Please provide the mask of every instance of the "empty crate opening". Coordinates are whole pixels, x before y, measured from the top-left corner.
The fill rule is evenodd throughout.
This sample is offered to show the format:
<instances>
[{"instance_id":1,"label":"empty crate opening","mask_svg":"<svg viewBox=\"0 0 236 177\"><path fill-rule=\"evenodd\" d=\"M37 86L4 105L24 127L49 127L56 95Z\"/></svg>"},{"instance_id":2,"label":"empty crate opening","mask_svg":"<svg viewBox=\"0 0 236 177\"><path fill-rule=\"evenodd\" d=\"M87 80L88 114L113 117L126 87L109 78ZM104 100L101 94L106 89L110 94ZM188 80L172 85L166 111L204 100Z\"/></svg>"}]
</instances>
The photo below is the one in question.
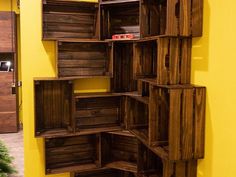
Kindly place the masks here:
<instances>
[{"instance_id":1,"label":"empty crate opening","mask_svg":"<svg viewBox=\"0 0 236 177\"><path fill-rule=\"evenodd\" d=\"M131 129L135 134L137 136L145 141L149 140L148 139L149 120L149 108L148 104L146 104L135 99L131 98L129 99L130 109L130 116L131 126L130 124Z\"/></svg>"},{"instance_id":2,"label":"empty crate opening","mask_svg":"<svg viewBox=\"0 0 236 177\"><path fill-rule=\"evenodd\" d=\"M108 43L86 43L80 42L82 43L74 42L59 42L58 49L58 75L61 77L65 77L76 76L80 77L95 76L110 76L112 72L112 71L109 70L111 63L111 51L111 47L109 47Z\"/></svg>"},{"instance_id":3,"label":"empty crate opening","mask_svg":"<svg viewBox=\"0 0 236 177\"><path fill-rule=\"evenodd\" d=\"M148 177L159 177L163 176L163 163L161 158L160 158L150 150L144 145L141 142L139 145L139 158L140 163L139 170L141 174L145 174Z\"/></svg>"},{"instance_id":4,"label":"empty crate opening","mask_svg":"<svg viewBox=\"0 0 236 177\"><path fill-rule=\"evenodd\" d=\"M123 136L119 135L107 134L103 134L102 139L102 154L103 160L102 158L102 163L111 168L122 169L126 171L138 172L137 171L137 156L138 146L137 139L134 137Z\"/></svg>"},{"instance_id":5,"label":"empty crate opening","mask_svg":"<svg viewBox=\"0 0 236 177\"><path fill-rule=\"evenodd\" d=\"M152 36L159 35L163 35L166 33L166 29L167 11L167 0L144 0L142 4L141 10L142 10L141 14L142 30L142 37Z\"/></svg>"},{"instance_id":6,"label":"empty crate opening","mask_svg":"<svg viewBox=\"0 0 236 177\"><path fill-rule=\"evenodd\" d=\"M104 127L108 127L119 126L121 122L121 98L119 97L105 97L103 98L99 97L101 98L85 98L77 99L76 102L76 127L78 131L81 129L99 128Z\"/></svg>"},{"instance_id":7,"label":"empty crate opening","mask_svg":"<svg viewBox=\"0 0 236 177\"><path fill-rule=\"evenodd\" d=\"M36 134L38 137L41 133L49 131L47 132L53 131L51 132L62 131L72 131L72 95L73 91L72 86L73 88L72 83L69 82L71 81L35 81L35 106L36 112L35 116L36 126Z\"/></svg>"},{"instance_id":8,"label":"empty crate opening","mask_svg":"<svg viewBox=\"0 0 236 177\"><path fill-rule=\"evenodd\" d=\"M111 5L101 5L101 16L102 22L101 20L102 34L102 38L105 39L111 39L112 35L121 34L133 34L135 38L139 38L140 36L139 15L139 2L131 2L133 3L128 3Z\"/></svg>"},{"instance_id":9,"label":"empty crate opening","mask_svg":"<svg viewBox=\"0 0 236 177\"><path fill-rule=\"evenodd\" d=\"M89 39L96 38L97 20L98 11L97 4L88 2L65 1L49 0L45 0L43 6L43 38L46 39L70 38L74 38Z\"/></svg>"},{"instance_id":10,"label":"empty crate opening","mask_svg":"<svg viewBox=\"0 0 236 177\"><path fill-rule=\"evenodd\" d=\"M136 91L137 89L137 82L134 78L133 71L133 44L129 43L115 43L114 46L114 78L113 76L111 83L113 93L114 92L125 92Z\"/></svg>"},{"instance_id":11,"label":"empty crate opening","mask_svg":"<svg viewBox=\"0 0 236 177\"><path fill-rule=\"evenodd\" d=\"M99 151L97 148L97 139L96 135L87 135L85 136L70 137L60 138L46 139L45 141L46 157L46 169L48 174L53 173L64 172L91 169L96 168L97 156L98 158L97 152Z\"/></svg>"},{"instance_id":12,"label":"empty crate opening","mask_svg":"<svg viewBox=\"0 0 236 177\"><path fill-rule=\"evenodd\" d=\"M137 78L149 77L154 78L157 76L157 41L155 40L153 41L137 43L135 44L134 63L134 71Z\"/></svg>"}]
</instances>

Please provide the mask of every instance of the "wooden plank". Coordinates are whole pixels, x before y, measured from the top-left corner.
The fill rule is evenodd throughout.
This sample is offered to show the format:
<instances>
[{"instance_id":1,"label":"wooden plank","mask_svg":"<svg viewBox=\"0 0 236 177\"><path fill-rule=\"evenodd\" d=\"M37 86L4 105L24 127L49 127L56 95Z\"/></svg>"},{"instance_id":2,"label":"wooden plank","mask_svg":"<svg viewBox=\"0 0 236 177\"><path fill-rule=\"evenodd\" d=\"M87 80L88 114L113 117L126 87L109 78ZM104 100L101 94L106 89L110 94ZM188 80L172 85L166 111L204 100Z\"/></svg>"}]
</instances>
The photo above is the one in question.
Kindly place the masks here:
<instances>
[{"instance_id":1,"label":"wooden plank","mask_svg":"<svg viewBox=\"0 0 236 177\"><path fill-rule=\"evenodd\" d=\"M179 59L180 61L179 56L179 39L177 38L171 38L170 41L169 58L169 73L168 84L175 84L179 83Z\"/></svg>"},{"instance_id":2,"label":"wooden plank","mask_svg":"<svg viewBox=\"0 0 236 177\"><path fill-rule=\"evenodd\" d=\"M182 90L180 89L174 89L176 90L171 90L169 91L170 101L169 106L170 104L169 112L170 110L169 121L169 159L172 160L180 160L181 158L181 139L180 141L181 136L180 132L181 120L181 98Z\"/></svg>"},{"instance_id":3,"label":"wooden plank","mask_svg":"<svg viewBox=\"0 0 236 177\"><path fill-rule=\"evenodd\" d=\"M171 161L163 160L163 177L172 177L172 176L174 173L174 165Z\"/></svg>"},{"instance_id":4,"label":"wooden plank","mask_svg":"<svg viewBox=\"0 0 236 177\"><path fill-rule=\"evenodd\" d=\"M175 163L175 177L186 177L186 170L187 172L186 167L186 162L182 161L179 161Z\"/></svg>"},{"instance_id":5,"label":"wooden plank","mask_svg":"<svg viewBox=\"0 0 236 177\"><path fill-rule=\"evenodd\" d=\"M189 0L180 0L180 9L179 26L179 35L182 36L190 36L191 34L191 1Z\"/></svg>"},{"instance_id":6,"label":"wooden plank","mask_svg":"<svg viewBox=\"0 0 236 177\"><path fill-rule=\"evenodd\" d=\"M182 126L181 130L182 130L181 136L182 142L182 149L181 147L182 153L182 159L185 160L192 159L193 157L193 151L192 153L193 147L193 93L193 89L185 89L183 90L182 103Z\"/></svg>"},{"instance_id":7,"label":"wooden plank","mask_svg":"<svg viewBox=\"0 0 236 177\"><path fill-rule=\"evenodd\" d=\"M149 94L150 92L149 101L149 136L148 134L149 140L149 144L151 145L160 139L158 132L161 125L160 125L158 121L159 121L157 117L158 115L158 111L161 111L159 110L158 109L158 90L156 89L152 86L150 86L150 89Z\"/></svg>"},{"instance_id":8,"label":"wooden plank","mask_svg":"<svg viewBox=\"0 0 236 177\"><path fill-rule=\"evenodd\" d=\"M59 69L59 76L62 77L79 76L103 76L107 73L106 72L104 68L62 68L64 69Z\"/></svg>"},{"instance_id":9,"label":"wooden plank","mask_svg":"<svg viewBox=\"0 0 236 177\"><path fill-rule=\"evenodd\" d=\"M167 84L168 82L168 69L166 65L166 64L169 59L168 53L169 49L169 39L165 38L162 38L158 39L158 48L157 57L158 55L157 62L157 83L160 84Z\"/></svg>"},{"instance_id":10,"label":"wooden plank","mask_svg":"<svg viewBox=\"0 0 236 177\"><path fill-rule=\"evenodd\" d=\"M187 163L186 167L187 171L186 177L197 177L197 160L193 160L186 162Z\"/></svg>"},{"instance_id":11,"label":"wooden plank","mask_svg":"<svg viewBox=\"0 0 236 177\"><path fill-rule=\"evenodd\" d=\"M168 0L167 3L167 8L166 29L165 34L168 35L172 35L177 36L178 34L178 17L176 15L176 9L177 11L176 7L178 2L178 0Z\"/></svg>"},{"instance_id":12,"label":"wooden plank","mask_svg":"<svg viewBox=\"0 0 236 177\"><path fill-rule=\"evenodd\" d=\"M16 96L14 95L3 95L5 96L0 96L0 104L1 102L0 107L0 112L12 112L16 111Z\"/></svg>"},{"instance_id":13,"label":"wooden plank","mask_svg":"<svg viewBox=\"0 0 236 177\"><path fill-rule=\"evenodd\" d=\"M17 132L18 130L17 123L18 125L17 121L17 117L16 112L0 112L0 121L1 125L0 128L0 132L2 133Z\"/></svg>"},{"instance_id":14,"label":"wooden plank","mask_svg":"<svg viewBox=\"0 0 236 177\"><path fill-rule=\"evenodd\" d=\"M194 158L204 158L205 140L205 116L206 98L206 88L196 88L195 93L194 104L195 102L194 109L194 131Z\"/></svg>"},{"instance_id":15,"label":"wooden plank","mask_svg":"<svg viewBox=\"0 0 236 177\"><path fill-rule=\"evenodd\" d=\"M191 54L192 44L192 40L190 39L182 39L181 44L182 42L181 50L180 48L181 52L181 56L180 61L181 59L180 74L180 83L183 84L190 84L191 76Z\"/></svg>"},{"instance_id":16,"label":"wooden plank","mask_svg":"<svg viewBox=\"0 0 236 177\"><path fill-rule=\"evenodd\" d=\"M203 0L192 0L192 20L191 18L192 22L192 36L195 37L200 37L202 36L203 26Z\"/></svg>"}]
</instances>

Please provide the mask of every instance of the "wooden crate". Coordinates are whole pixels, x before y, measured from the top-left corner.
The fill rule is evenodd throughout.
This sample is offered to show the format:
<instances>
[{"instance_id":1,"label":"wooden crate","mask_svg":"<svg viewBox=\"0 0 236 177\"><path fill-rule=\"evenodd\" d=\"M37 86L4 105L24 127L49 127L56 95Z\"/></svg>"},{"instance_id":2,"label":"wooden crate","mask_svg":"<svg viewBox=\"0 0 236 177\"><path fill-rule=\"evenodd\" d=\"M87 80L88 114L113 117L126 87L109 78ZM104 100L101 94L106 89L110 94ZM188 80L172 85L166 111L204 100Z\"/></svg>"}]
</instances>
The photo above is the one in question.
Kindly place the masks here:
<instances>
[{"instance_id":1,"label":"wooden crate","mask_svg":"<svg viewBox=\"0 0 236 177\"><path fill-rule=\"evenodd\" d=\"M115 0L117 1L101 1L100 4L100 15L101 39L111 39L112 35L119 34L133 34L135 38L140 38L140 29L139 12L139 8L140 6L139 1L122 1Z\"/></svg>"},{"instance_id":2,"label":"wooden crate","mask_svg":"<svg viewBox=\"0 0 236 177\"><path fill-rule=\"evenodd\" d=\"M111 169L100 169L102 170L97 170L88 172L80 173L75 173L70 176L72 177L137 177L137 175L133 173L119 170Z\"/></svg>"},{"instance_id":3,"label":"wooden crate","mask_svg":"<svg viewBox=\"0 0 236 177\"><path fill-rule=\"evenodd\" d=\"M62 80L49 78L44 80L40 79L35 79L34 83L35 99L35 136L37 137L41 136L56 135L61 136L59 135L64 135L68 133L73 132L73 108L72 104L73 94L73 85L72 81L68 80Z\"/></svg>"},{"instance_id":4,"label":"wooden crate","mask_svg":"<svg viewBox=\"0 0 236 177\"><path fill-rule=\"evenodd\" d=\"M58 77L75 77L79 78L98 77L113 77L113 49L111 44L107 42L101 42L103 41L97 42L87 42L83 41L83 42L65 40L57 42L57 59Z\"/></svg>"},{"instance_id":5,"label":"wooden crate","mask_svg":"<svg viewBox=\"0 0 236 177\"><path fill-rule=\"evenodd\" d=\"M197 87L189 85L163 86L165 85L149 85L149 92L147 92L147 85L144 84L145 87L141 87L139 93L142 93L144 98L148 97L149 100L148 115L145 115L145 123L142 118L138 119L139 114L134 112L140 108L135 109L131 108L130 115L130 129L141 141L149 145L156 153L158 155L164 159L175 160L181 160L198 159L204 157L205 111L206 89L203 87ZM146 84L151 83L155 83L155 81L145 80ZM131 101L131 106L134 105Z\"/></svg>"},{"instance_id":6,"label":"wooden crate","mask_svg":"<svg viewBox=\"0 0 236 177\"><path fill-rule=\"evenodd\" d=\"M191 38L173 38L175 37L170 38L166 37L165 38L159 37L161 38L146 40L142 40L134 43L133 58L133 67L134 77L138 79L139 78L156 78L156 84L189 84L191 76Z\"/></svg>"},{"instance_id":7,"label":"wooden crate","mask_svg":"<svg viewBox=\"0 0 236 177\"><path fill-rule=\"evenodd\" d=\"M177 36L189 36L198 37L202 36L203 12L203 0L192 0L194 1L186 0L158 0L160 1L152 0L142 0L141 3L140 17L140 21L141 37L154 36L158 35Z\"/></svg>"},{"instance_id":8,"label":"wooden crate","mask_svg":"<svg viewBox=\"0 0 236 177\"><path fill-rule=\"evenodd\" d=\"M96 169L101 167L100 158L99 154L101 150L100 138L100 134L93 134L91 135L74 136L70 137L58 138L45 139L45 152L46 170L46 174L51 174L69 172L84 171L88 171Z\"/></svg>"},{"instance_id":9,"label":"wooden crate","mask_svg":"<svg viewBox=\"0 0 236 177\"><path fill-rule=\"evenodd\" d=\"M85 132L98 131L100 132L118 130L116 129L120 129L124 126L123 111L124 113L123 97L118 94L106 93L93 93L89 94L79 94L75 95L75 123L76 131L79 132Z\"/></svg>"},{"instance_id":10,"label":"wooden crate","mask_svg":"<svg viewBox=\"0 0 236 177\"><path fill-rule=\"evenodd\" d=\"M133 44L129 42L127 43L120 42L116 42L112 44L114 45L113 65L113 77L111 80L111 91L114 92L128 92L137 90L137 82L134 77L133 72Z\"/></svg>"},{"instance_id":11,"label":"wooden crate","mask_svg":"<svg viewBox=\"0 0 236 177\"><path fill-rule=\"evenodd\" d=\"M101 153L102 161L102 165L106 167L112 168L120 170L132 172L133 173L137 173L138 171L137 165L138 161L138 141L132 134L128 133L119 134L119 131L118 133L114 133L110 132L112 133L104 133L102 134L101 145L102 152Z\"/></svg>"},{"instance_id":12,"label":"wooden crate","mask_svg":"<svg viewBox=\"0 0 236 177\"><path fill-rule=\"evenodd\" d=\"M43 34L43 40L55 40L63 38L71 38L84 39L93 40L99 38L99 24L98 7L98 3L90 2L85 2L70 0L42 0L42 4Z\"/></svg>"},{"instance_id":13,"label":"wooden crate","mask_svg":"<svg viewBox=\"0 0 236 177\"><path fill-rule=\"evenodd\" d=\"M100 0L101 18L101 39L111 39L112 35L119 34L134 34L135 38L142 38L146 37L163 35L168 36L189 36L198 37L202 36L203 12L203 0L195 0L191 1L187 0L158 0L160 1L152 0L130 0L126 1L122 0Z\"/></svg>"},{"instance_id":14,"label":"wooden crate","mask_svg":"<svg viewBox=\"0 0 236 177\"><path fill-rule=\"evenodd\" d=\"M15 12L7 11L1 11L0 14L0 51L2 53L13 53L17 51L16 48L17 35L16 28L17 30L16 23L16 16Z\"/></svg>"}]
</instances>

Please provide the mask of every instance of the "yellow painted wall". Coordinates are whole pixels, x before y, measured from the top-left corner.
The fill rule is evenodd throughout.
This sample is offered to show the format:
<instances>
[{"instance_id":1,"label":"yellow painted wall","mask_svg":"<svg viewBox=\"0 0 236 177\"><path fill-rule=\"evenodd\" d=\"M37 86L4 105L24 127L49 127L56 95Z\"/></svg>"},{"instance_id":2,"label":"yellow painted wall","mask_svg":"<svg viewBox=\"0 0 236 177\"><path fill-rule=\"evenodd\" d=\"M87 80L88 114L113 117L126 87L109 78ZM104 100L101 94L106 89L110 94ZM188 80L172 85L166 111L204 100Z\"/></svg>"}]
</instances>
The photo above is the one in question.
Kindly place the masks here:
<instances>
[{"instance_id":1,"label":"yellow painted wall","mask_svg":"<svg viewBox=\"0 0 236 177\"><path fill-rule=\"evenodd\" d=\"M236 171L236 104L236 47L235 43L236 39L236 9L236 1L232 0L218 1L220 0L204 0L204 34L202 38L194 39L193 44L192 77L192 82L198 84L207 86L208 92L207 96L206 129L206 156L204 160L199 161L198 177L236 177ZM42 77L55 76L55 49L54 42L41 42L41 0L21 0L21 45L23 93L24 140L25 152L25 177L44 177L43 139L34 139L34 119L33 96L33 77ZM83 92L87 90L91 92L94 87L99 91L105 91L109 86L108 80L82 80L77 82L77 88ZM68 174L52 175L52 177L68 177L69 173ZM102 87L97 87L99 83ZM2 2L7 0L0 0Z\"/></svg>"}]
</instances>

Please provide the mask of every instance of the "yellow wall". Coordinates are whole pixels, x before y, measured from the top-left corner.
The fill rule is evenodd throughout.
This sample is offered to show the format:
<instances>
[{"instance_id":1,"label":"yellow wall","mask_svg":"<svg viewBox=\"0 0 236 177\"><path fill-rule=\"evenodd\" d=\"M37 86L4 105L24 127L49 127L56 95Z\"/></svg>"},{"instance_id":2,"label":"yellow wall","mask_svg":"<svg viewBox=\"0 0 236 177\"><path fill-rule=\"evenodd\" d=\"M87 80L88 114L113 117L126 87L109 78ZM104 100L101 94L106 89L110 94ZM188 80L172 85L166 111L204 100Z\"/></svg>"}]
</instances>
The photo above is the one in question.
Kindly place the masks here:
<instances>
[{"instance_id":1,"label":"yellow wall","mask_svg":"<svg viewBox=\"0 0 236 177\"><path fill-rule=\"evenodd\" d=\"M236 91L236 32L236 0L204 0L204 34L202 38L196 39L193 42L192 78L192 81L197 84L206 85L208 94L207 95L206 130L206 159L199 162L198 177L236 177Z\"/></svg>"},{"instance_id":2,"label":"yellow wall","mask_svg":"<svg viewBox=\"0 0 236 177\"><path fill-rule=\"evenodd\" d=\"M236 68L236 44L235 46L236 37L235 33L236 29L236 9L235 11L236 2L233 0L220 1L216 0L204 0L204 34L202 38L194 39L193 44L192 78L192 82L198 84L207 86L208 92L207 98L206 127L206 155L205 159L199 162L198 177L236 177L236 150L236 127L236 107ZM41 0L21 0L21 31L22 63L23 97L24 136L25 156L25 177L44 177L43 139L34 139L34 119L33 96L33 77L55 76L55 47L53 42L41 42ZM108 80L101 80L94 82L94 80L82 80L77 83L78 90L85 91L95 88L99 91L103 91L107 89L109 85ZM70 174L62 174L60 175L52 175L52 177L66 177ZM103 87L98 87L98 82ZM7 0L0 0L2 2Z\"/></svg>"}]
</instances>

